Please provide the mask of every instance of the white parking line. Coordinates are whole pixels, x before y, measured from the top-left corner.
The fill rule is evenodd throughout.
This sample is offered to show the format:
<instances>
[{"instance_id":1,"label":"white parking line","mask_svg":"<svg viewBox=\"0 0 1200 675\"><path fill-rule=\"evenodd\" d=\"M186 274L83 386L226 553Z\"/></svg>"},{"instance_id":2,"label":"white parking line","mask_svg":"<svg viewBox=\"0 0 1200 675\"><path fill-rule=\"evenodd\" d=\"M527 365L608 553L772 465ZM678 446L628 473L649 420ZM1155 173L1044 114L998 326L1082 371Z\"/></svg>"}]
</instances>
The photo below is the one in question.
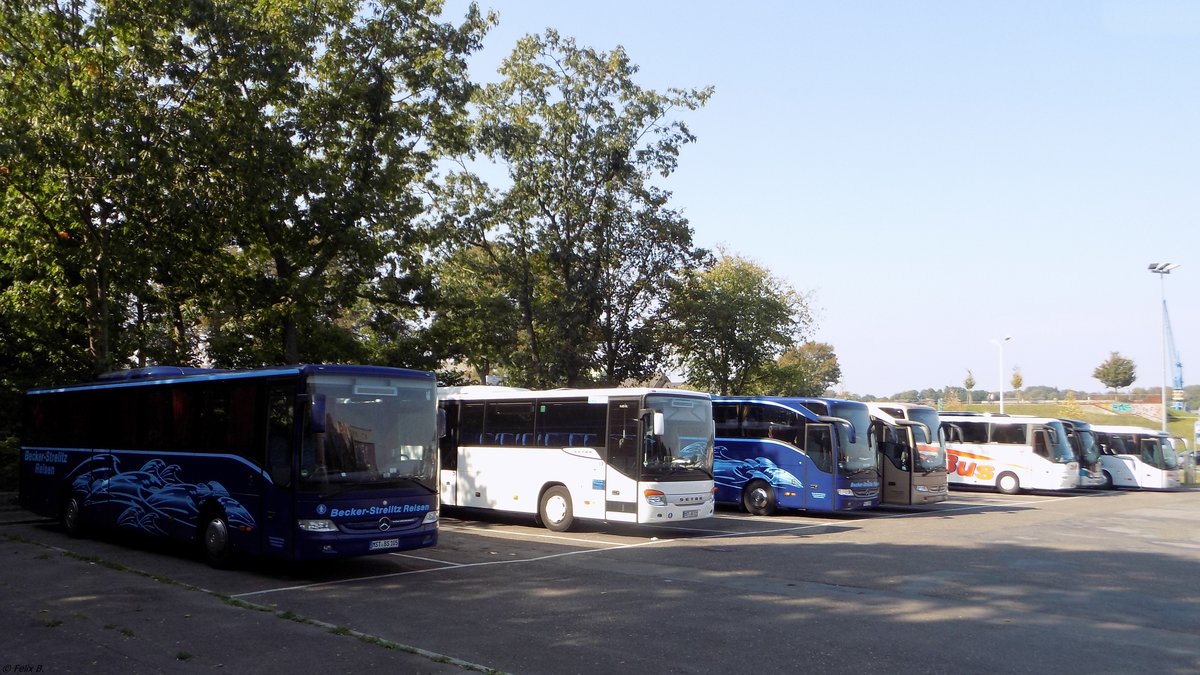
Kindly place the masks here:
<instances>
[{"instance_id":1,"label":"white parking line","mask_svg":"<svg viewBox=\"0 0 1200 675\"><path fill-rule=\"evenodd\" d=\"M391 555L442 565L433 568L275 588L235 594L229 597L239 598L406 576L477 567L531 563L569 556L599 553L688 540L671 538L661 539L657 537L635 543L621 544L591 539L565 537L552 534L528 533L512 534L467 526L442 527L446 530L485 535L505 539L526 539L533 537L559 541L585 543L596 547L551 554L531 558L498 560L472 563L458 563L397 552ZM830 520L739 532L682 528L656 527L686 532L710 532L693 539L740 538L780 534L860 522L869 520L929 516L1007 506L1021 506L1080 498L1087 495L1062 496L1054 500L1018 501L1006 501L928 511L896 513L852 520ZM729 520L750 520L735 516L718 517Z\"/></svg>"},{"instance_id":2,"label":"white parking line","mask_svg":"<svg viewBox=\"0 0 1200 675\"><path fill-rule=\"evenodd\" d=\"M364 577L358 577L347 579L260 590L230 595L231 598L241 598L295 590L300 590L351 583L415 575L454 569L537 562L562 557L646 546L676 541L671 539L658 539L649 541L627 544L605 549L584 549L552 554L526 559L488 561L475 563L449 564L445 567L416 570Z\"/></svg>"},{"instance_id":3,"label":"white parking line","mask_svg":"<svg viewBox=\"0 0 1200 675\"><path fill-rule=\"evenodd\" d=\"M540 538L558 541L566 541L582 543L593 545L600 545L623 546L621 544L599 540L557 536L552 534L532 533L512 533L460 525L448 527L440 524L439 529L449 531L458 531L506 539L519 539Z\"/></svg>"}]
</instances>

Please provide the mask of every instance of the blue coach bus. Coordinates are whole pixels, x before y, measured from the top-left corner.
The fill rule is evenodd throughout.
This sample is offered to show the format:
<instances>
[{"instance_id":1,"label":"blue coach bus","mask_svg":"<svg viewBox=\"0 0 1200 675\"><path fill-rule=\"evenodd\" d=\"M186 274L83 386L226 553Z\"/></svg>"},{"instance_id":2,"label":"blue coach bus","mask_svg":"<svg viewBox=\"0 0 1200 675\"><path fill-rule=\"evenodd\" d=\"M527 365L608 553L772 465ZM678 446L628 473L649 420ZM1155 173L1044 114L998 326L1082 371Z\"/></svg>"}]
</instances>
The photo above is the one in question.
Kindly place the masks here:
<instances>
[{"instance_id":1,"label":"blue coach bus","mask_svg":"<svg viewBox=\"0 0 1200 675\"><path fill-rule=\"evenodd\" d=\"M714 473L717 502L741 504L748 512L757 515L770 515L780 508L827 512L847 511L876 507L880 501L879 458L873 443L867 406L861 402L782 397L713 396L713 413L717 436L714 449ZM808 406L826 404L826 409L818 414Z\"/></svg>"},{"instance_id":2,"label":"blue coach bus","mask_svg":"<svg viewBox=\"0 0 1200 675\"><path fill-rule=\"evenodd\" d=\"M115 372L91 383L27 391L24 400L24 431L20 459L20 502L27 510L58 519L69 535L78 536L92 528L117 530L191 542L212 566L225 566L237 553L289 560L328 559L434 546L437 542L438 500L436 477L438 426L436 383L432 373L374 366L304 365L241 371L162 367Z\"/></svg>"}]
</instances>

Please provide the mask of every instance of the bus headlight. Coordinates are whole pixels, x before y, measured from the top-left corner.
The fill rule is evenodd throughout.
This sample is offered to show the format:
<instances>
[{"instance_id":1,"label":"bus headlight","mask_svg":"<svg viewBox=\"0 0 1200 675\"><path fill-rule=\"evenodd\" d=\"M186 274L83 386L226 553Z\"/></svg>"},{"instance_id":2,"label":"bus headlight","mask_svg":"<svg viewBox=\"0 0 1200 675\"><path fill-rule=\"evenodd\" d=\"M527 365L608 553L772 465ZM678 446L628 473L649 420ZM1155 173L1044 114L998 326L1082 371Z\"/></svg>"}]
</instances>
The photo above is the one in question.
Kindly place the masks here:
<instances>
[{"instance_id":1,"label":"bus headlight","mask_svg":"<svg viewBox=\"0 0 1200 675\"><path fill-rule=\"evenodd\" d=\"M324 519L306 520L302 519L297 521L298 526L300 530L308 532L337 532L339 528L330 520Z\"/></svg>"},{"instance_id":2,"label":"bus headlight","mask_svg":"<svg viewBox=\"0 0 1200 675\"><path fill-rule=\"evenodd\" d=\"M431 524L439 522L439 511L435 510L430 510L425 516L422 522L424 524Z\"/></svg>"},{"instance_id":3,"label":"bus headlight","mask_svg":"<svg viewBox=\"0 0 1200 675\"><path fill-rule=\"evenodd\" d=\"M665 493L659 490L648 489L643 492L646 500L651 506L664 507L668 505Z\"/></svg>"},{"instance_id":4,"label":"bus headlight","mask_svg":"<svg viewBox=\"0 0 1200 675\"><path fill-rule=\"evenodd\" d=\"M855 496L853 489L843 489L845 488L836 490L839 496L851 497Z\"/></svg>"},{"instance_id":5,"label":"bus headlight","mask_svg":"<svg viewBox=\"0 0 1200 675\"><path fill-rule=\"evenodd\" d=\"M914 487L917 492L928 492L929 490L928 486L924 485L918 485Z\"/></svg>"}]
</instances>

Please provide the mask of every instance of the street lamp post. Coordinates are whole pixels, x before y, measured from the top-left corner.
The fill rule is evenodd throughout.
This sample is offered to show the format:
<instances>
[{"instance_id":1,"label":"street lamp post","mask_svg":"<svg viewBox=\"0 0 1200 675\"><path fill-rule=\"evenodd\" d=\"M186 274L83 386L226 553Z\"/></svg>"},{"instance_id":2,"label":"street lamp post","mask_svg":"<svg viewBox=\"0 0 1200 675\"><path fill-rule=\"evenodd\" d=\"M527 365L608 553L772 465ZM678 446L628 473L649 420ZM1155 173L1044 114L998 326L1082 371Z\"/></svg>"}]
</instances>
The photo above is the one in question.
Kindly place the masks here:
<instances>
[{"instance_id":1,"label":"street lamp post","mask_svg":"<svg viewBox=\"0 0 1200 675\"><path fill-rule=\"evenodd\" d=\"M999 374L1000 378L999 399L999 413L1004 415L1004 376L1003 353L1003 346L1005 342L1011 340L1011 336L1006 336L1001 339L993 339L990 341L997 346L999 351Z\"/></svg>"},{"instance_id":2,"label":"street lamp post","mask_svg":"<svg viewBox=\"0 0 1200 675\"><path fill-rule=\"evenodd\" d=\"M1160 275L1160 291L1162 307L1162 390L1161 394L1162 416L1161 428L1163 432L1167 432L1168 422L1167 414L1168 406L1167 399L1168 377L1168 322L1167 307L1165 297L1165 276L1181 265L1174 263L1166 262L1162 263L1151 263L1148 268L1152 273Z\"/></svg>"}]
</instances>

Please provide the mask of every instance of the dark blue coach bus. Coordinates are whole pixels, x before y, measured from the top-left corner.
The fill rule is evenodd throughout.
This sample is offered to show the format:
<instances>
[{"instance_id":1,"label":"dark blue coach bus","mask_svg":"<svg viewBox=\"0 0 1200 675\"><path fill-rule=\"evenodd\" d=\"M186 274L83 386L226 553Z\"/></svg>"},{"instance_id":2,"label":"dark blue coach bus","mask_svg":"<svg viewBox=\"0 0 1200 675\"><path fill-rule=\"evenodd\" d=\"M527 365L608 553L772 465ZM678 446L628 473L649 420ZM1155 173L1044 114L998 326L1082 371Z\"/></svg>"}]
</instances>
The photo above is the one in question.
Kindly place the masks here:
<instances>
[{"instance_id":1,"label":"dark blue coach bus","mask_svg":"<svg viewBox=\"0 0 1200 675\"><path fill-rule=\"evenodd\" d=\"M91 529L112 529L190 542L211 565L224 566L237 554L298 561L363 555L432 546L437 542L438 506L436 463L439 430L435 376L428 372L371 366L302 365L239 371L160 367L114 372L90 383L28 391L23 399L24 431L20 456L20 502L27 510L58 519L69 534L76 537Z\"/></svg>"},{"instance_id":2,"label":"dark blue coach bus","mask_svg":"<svg viewBox=\"0 0 1200 675\"><path fill-rule=\"evenodd\" d=\"M739 504L753 515L772 515L778 508L801 509L816 512L835 512L873 508L880 503L879 458L872 439L867 405L860 402L794 397L713 396L713 415L715 424L714 473L717 502Z\"/></svg>"}]
</instances>

